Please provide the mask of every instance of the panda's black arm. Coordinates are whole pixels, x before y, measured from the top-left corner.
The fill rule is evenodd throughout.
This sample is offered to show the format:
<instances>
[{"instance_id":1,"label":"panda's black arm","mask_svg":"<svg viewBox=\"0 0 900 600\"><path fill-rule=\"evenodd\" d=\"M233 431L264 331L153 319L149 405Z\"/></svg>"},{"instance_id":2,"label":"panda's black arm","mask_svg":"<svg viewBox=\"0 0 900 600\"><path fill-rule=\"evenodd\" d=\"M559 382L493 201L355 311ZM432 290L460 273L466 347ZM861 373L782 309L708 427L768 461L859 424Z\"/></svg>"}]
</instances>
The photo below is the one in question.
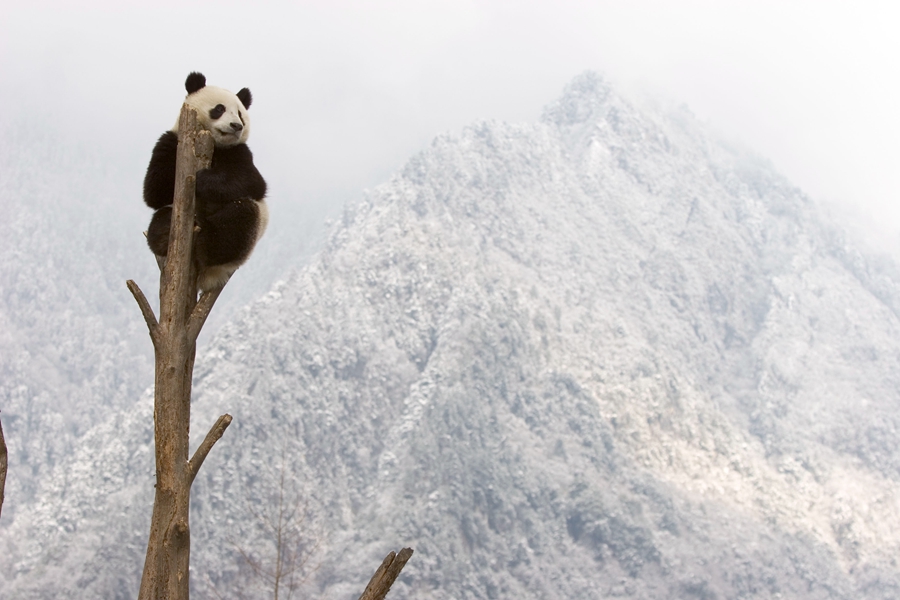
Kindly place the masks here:
<instances>
[{"instance_id":1,"label":"panda's black arm","mask_svg":"<svg viewBox=\"0 0 900 600\"><path fill-rule=\"evenodd\" d=\"M143 194L145 203L152 208L159 209L164 206L172 204L174 195L177 148L178 138L176 133L169 131L161 136L154 147L144 180Z\"/></svg>"},{"instance_id":2,"label":"panda's black arm","mask_svg":"<svg viewBox=\"0 0 900 600\"><path fill-rule=\"evenodd\" d=\"M198 172L196 187L198 199L207 204L220 204L246 198L259 200L265 197L267 188L266 183L253 163L252 153L246 145L242 144L232 148L219 148L215 149L211 168Z\"/></svg>"}]
</instances>

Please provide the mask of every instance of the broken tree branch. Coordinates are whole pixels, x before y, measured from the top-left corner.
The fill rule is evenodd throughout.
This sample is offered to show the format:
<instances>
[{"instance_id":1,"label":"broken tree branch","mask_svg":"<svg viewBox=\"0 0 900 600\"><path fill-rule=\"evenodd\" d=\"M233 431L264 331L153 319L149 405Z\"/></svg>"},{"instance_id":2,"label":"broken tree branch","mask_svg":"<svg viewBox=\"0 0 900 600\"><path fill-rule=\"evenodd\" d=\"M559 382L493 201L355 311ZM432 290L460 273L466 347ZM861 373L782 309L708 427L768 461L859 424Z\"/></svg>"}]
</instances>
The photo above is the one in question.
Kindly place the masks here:
<instances>
[{"instance_id":1,"label":"broken tree branch","mask_svg":"<svg viewBox=\"0 0 900 600\"><path fill-rule=\"evenodd\" d=\"M150 335L155 347L157 342L157 334L158 322L149 303L139 286L132 280L127 280L126 284L138 304L149 330Z\"/></svg>"},{"instance_id":2,"label":"broken tree branch","mask_svg":"<svg viewBox=\"0 0 900 600\"><path fill-rule=\"evenodd\" d=\"M411 548L404 548L398 553L391 551L385 558L380 566L376 571L359 600L383 600L403 568L414 552Z\"/></svg>"},{"instance_id":3,"label":"broken tree branch","mask_svg":"<svg viewBox=\"0 0 900 600\"><path fill-rule=\"evenodd\" d=\"M224 284L222 287L205 292L201 295L199 300L192 310L188 325L188 336L192 341L196 341L203 326L212 308L224 288Z\"/></svg>"},{"instance_id":4,"label":"broken tree branch","mask_svg":"<svg viewBox=\"0 0 900 600\"><path fill-rule=\"evenodd\" d=\"M219 418L207 434L204 440L197 449L189 462L189 467L192 482L209 452L217 441L222 437L225 431L232 421L232 416L226 413Z\"/></svg>"}]
</instances>

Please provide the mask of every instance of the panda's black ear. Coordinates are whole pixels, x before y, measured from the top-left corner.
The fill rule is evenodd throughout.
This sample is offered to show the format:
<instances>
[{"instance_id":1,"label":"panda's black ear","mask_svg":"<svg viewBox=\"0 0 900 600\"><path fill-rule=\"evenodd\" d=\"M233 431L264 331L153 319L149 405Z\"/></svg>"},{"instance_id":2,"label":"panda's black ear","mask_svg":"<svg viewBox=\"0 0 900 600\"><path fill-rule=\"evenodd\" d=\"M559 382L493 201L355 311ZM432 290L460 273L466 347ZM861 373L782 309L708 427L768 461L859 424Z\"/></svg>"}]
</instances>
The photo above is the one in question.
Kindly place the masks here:
<instances>
[{"instance_id":1,"label":"panda's black ear","mask_svg":"<svg viewBox=\"0 0 900 600\"><path fill-rule=\"evenodd\" d=\"M198 72L191 72L185 82L185 88L189 95L205 87L206 83L206 79L204 75Z\"/></svg>"},{"instance_id":2,"label":"panda's black ear","mask_svg":"<svg viewBox=\"0 0 900 600\"><path fill-rule=\"evenodd\" d=\"M247 88L243 88L236 94L246 109L250 109L249 108L252 102L252 96L250 90Z\"/></svg>"}]
</instances>

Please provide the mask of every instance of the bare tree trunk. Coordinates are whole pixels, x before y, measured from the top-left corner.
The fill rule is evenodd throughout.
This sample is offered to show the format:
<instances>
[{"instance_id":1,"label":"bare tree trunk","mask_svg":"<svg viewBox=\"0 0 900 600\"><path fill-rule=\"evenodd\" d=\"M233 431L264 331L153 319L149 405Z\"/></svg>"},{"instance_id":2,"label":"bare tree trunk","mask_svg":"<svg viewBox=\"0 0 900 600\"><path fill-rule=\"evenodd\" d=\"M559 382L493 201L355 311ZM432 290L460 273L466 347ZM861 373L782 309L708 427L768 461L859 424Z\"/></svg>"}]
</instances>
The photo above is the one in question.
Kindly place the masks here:
<instances>
[{"instance_id":1,"label":"bare tree trunk","mask_svg":"<svg viewBox=\"0 0 900 600\"><path fill-rule=\"evenodd\" d=\"M191 388L197 336L221 290L204 293L197 301L197 271L192 256L194 225L196 171L209 166L215 148L211 135L198 125L196 111L184 105L180 116L175 193L168 252L160 278L160 318L158 323L141 289L129 279L128 286L138 303L148 327L155 352L156 365L154 411L156 462L156 491L147 552L138 600L187 600L189 596L189 569L190 547L189 506L191 485L206 455L231 422L230 414L220 417L192 458L188 460Z\"/></svg>"},{"instance_id":2,"label":"bare tree trunk","mask_svg":"<svg viewBox=\"0 0 900 600\"><path fill-rule=\"evenodd\" d=\"M2 514L2 506L4 501L5 491L5 486L8 464L8 452L2 428L2 424L0 424L0 514Z\"/></svg>"},{"instance_id":3,"label":"bare tree trunk","mask_svg":"<svg viewBox=\"0 0 900 600\"><path fill-rule=\"evenodd\" d=\"M398 553L391 551L385 558L380 566L374 574L359 600L383 600L403 568L413 553L412 548L404 548Z\"/></svg>"},{"instance_id":4,"label":"bare tree trunk","mask_svg":"<svg viewBox=\"0 0 900 600\"><path fill-rule=\"evenodd\" d=\"M156 490L146 557L138 600L187 600L189 596L189 570L190 548L189 507L191 486L198 471L210 450L231 422L232 417L226 413L218 419L192 457L188 460L191 388L197 337L221 290L206 292L197 300L197 270L192 256L194 225L196 172L210 165L214 149L211 134L198 125L196 111L184 105L180 114L175 191L168 252L160 275L160 318L158 322L143 292L134 281L128 280L127 284L142 312L154 346L156 363L154 410L156 463ZM397 554L390 552L376 572L359 600L382 600L412 554L412 550L406 547ZM279 554L276 570L276 598L284 566ZM5 478L6 454L4 444L0 472ZM278 545L281 549L281 517L280 513ZM0 479L0 504L2 500L3 479Z\"/></svg>"}]
</instances>

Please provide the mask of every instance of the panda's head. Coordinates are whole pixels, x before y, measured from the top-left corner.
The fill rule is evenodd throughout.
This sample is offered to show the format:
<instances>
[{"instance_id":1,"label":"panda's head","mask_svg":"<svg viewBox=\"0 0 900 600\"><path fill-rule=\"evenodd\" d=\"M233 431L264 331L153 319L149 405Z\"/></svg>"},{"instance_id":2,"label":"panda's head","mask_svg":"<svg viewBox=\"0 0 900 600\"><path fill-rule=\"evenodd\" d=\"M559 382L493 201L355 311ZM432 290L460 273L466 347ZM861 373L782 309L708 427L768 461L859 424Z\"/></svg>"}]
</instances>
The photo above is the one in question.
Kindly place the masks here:
<instances>
[{"instance_id":1,"label":"panda's head","mask_svg":"<svg viewBox=\"0 0 900 600\"><path fill-rule=\"evenodd\" d=\"M186 78L185 87L188 94L184 102L196 110L201 126L210 131L217 147L232 147L246 142L249 136L250 122L248 111L252 101L252 96L248 88L243 88L236 94L222 88L206 85L205 76L197 72L193 72ZM172 130L178 133L178 122Z\"/></svg>"}]
</instances>

